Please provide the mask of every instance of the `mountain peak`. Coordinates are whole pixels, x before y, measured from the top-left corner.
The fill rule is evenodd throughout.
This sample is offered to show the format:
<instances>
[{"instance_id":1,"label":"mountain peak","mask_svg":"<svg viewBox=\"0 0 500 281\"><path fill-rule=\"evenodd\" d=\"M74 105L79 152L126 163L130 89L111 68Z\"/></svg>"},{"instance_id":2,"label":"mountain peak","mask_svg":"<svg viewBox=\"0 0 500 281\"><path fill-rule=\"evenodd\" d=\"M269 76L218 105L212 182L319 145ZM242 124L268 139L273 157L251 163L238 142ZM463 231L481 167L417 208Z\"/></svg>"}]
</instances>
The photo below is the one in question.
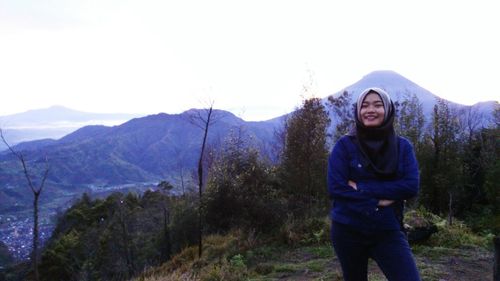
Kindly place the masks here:
<instances>
[{"instance_id":1,"label":"mountain peak","mask_svg":"<svg viewBox=\"0 0 500 281\"><path fill-rule=\"evenodd\" d=\"M411 88L420 87L415 83L402 75L392 70L377 70L369 73L363 76L359 81L352 85L346 88L359 88L378 87L383 88L387 90L396 86L396 88Z\"/></svg>"},{"instance_id":2,"label":"mountain peak","mask_svg":"<svg viewBox=\"0 0 500 281\"><path fill-rule=\"evenodd\" d=\"M367 82L372 82L378 84L394 84L395 82L400 83L405 83L405 84L409 83L416 84L414 83L398 73L394 71L390 70L376 70L365 75L362 79L363 80Z\"/></svg>"},{"instance_id":3,"label":"mountain peak","mask_svg":"<svg viewBox=\"0 0 500 281\"><path fill-rule=\"evenodd\" d=\"M437 96L396 72L392 70L376 70L365 75L360 80L344 89L336 94L335 95L340 95L344 90L352 93L354 99L365 89L371 87L376 87L384 89L390 95L393 100L399 100L404 98L407 96L415 94L419 98L421 102L432 104L436 101Z\"/></svg>"}]
</instances>

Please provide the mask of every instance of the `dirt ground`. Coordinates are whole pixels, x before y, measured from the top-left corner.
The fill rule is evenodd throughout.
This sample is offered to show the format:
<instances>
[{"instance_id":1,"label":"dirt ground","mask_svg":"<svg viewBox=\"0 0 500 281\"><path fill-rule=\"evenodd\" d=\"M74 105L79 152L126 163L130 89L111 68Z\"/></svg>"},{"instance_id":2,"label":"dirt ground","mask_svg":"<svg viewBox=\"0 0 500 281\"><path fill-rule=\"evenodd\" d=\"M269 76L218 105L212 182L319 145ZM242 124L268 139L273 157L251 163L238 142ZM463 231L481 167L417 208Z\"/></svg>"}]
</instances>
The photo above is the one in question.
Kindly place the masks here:
<instances>
[{"instance_id":1,"label":"dirt ground","mask_svg":"<svg viewBox=\"0 0 500 281\"><path fill-rule=\"evenodd\" d=\"M493 252L480 248L451 249L436 247L432 248L428 247L422 247L414 250L416 261L423 281L493 281ZM251 278L251 280L294 280L298 281L315 280L342 280L342 276L339 262L333 254L328 254L328 246L323 247L311 248L298 248L291 252L282 253L279 258L267 262L274 268L273 273L263 274L256 278ZM370 261L369 268L369 281L379 281L386 280L382 273L374 262Z\"/></svg>"}]
</instances>

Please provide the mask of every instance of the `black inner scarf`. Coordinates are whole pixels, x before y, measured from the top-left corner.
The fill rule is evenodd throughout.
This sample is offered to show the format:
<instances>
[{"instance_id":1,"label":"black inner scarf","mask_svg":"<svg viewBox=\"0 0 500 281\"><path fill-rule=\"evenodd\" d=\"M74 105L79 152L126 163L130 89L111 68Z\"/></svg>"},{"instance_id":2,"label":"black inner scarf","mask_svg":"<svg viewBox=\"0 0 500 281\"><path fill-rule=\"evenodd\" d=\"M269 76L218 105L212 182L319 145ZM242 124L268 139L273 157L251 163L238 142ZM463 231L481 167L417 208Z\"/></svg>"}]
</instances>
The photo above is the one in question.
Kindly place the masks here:
<instances>
[{"instance_id":1,"label":"black inner scarf","mask_svg":"<svg viewBox=\"0 0 500 281\"><path fill-rule=\"evenodd\" d=\"M382 179L391 179L395 178L398 166L398 148L397 137L395 133L393 125L394 121L394 104L391 102L392 109L390 115L380 127L365 127L358 118L358 114L355 114L356 123L356 127L348 134L354 137L355 144L360 148L365 164L372 168L378 177Z\"/></svg>"}]
</instances>

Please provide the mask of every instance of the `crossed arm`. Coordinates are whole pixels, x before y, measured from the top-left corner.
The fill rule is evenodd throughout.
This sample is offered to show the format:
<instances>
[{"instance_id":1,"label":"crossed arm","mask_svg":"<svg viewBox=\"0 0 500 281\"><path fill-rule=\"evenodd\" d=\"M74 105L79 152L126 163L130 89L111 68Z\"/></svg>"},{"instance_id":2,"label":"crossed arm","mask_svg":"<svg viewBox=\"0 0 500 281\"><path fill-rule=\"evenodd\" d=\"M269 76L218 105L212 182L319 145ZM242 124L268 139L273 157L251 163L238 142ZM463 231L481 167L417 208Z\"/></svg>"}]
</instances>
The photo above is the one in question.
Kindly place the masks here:
<instances>
[{"instance_id":1,"label":"crossed arm","mask_svg":"<svg viewBox=\"0 0 500 281\"><path fill-rule=\"evenodd\" d=\"M417 162L412 148L410 144L403 145L401 150L402 156L404 176L394 180L376 180L356 181L349 177L349 163L348 150L342 142L338 142L334 148L330 157L328 165L328 185L330 196L334 198L339 197L354 200L378 199L378 206L389 206L397 200L402 200L414 197L418 191L419 179Z\"/></svg>"}]
</instances>

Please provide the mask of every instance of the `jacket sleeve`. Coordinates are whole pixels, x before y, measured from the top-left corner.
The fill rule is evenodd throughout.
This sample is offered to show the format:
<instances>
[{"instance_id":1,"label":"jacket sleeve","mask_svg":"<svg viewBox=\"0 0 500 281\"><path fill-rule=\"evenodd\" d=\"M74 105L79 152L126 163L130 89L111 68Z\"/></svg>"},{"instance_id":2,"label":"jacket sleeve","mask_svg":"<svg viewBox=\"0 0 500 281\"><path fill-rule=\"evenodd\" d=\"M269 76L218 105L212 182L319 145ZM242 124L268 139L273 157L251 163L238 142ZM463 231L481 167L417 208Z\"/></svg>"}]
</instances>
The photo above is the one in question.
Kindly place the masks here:
<instances>
[{"instance_id":1,"label":"jacket sleeve","mask_svg":"<svg viewBox=\"0 0 500 281\"><path fill-rule=\"evenodd\" d=\"M349 161L348 150L346 146L343 142L346 139L340 139L335 145L330 155L328 162L327 182L330 199L347 199L357 201L364 201L372 199L375 203L379 201L367 193L360 192L348 185L349 175Z\"/></svg>"},{"instance_id":2,"label":"jacket sleeve","mask_svg":"<svg viewBox=\"0 0 500 281\"><path fill-rule=\"evenodd\" d=\"M372 180L357 182L357 186L360 193L367 194L379 199L400 200L409 199L416 196L418 192L419 182L419 175L418 164L411 144L406 140L402 140L403 143L401 151L403 152L403 176L395 180Z\"/></svg>"}]
</instances>

